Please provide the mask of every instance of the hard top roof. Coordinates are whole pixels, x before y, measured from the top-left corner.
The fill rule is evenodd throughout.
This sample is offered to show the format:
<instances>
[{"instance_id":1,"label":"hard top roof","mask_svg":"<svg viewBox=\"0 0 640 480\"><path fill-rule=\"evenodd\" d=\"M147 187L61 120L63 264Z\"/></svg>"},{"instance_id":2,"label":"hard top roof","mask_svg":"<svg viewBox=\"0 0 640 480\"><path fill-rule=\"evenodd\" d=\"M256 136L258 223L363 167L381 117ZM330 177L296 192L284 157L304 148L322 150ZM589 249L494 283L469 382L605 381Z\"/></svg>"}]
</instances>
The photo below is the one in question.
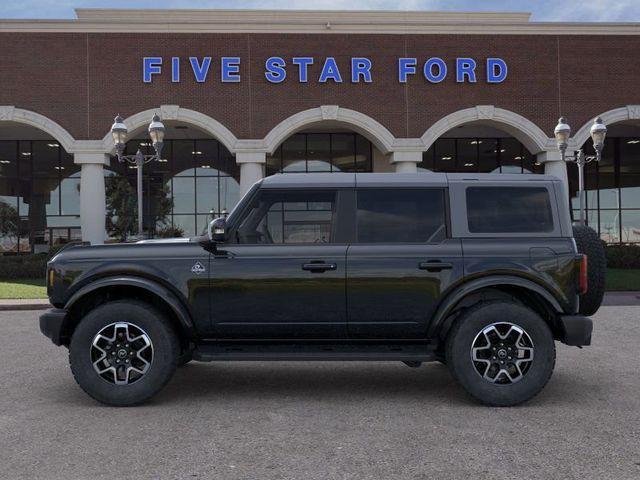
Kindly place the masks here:
<instances>
[{"instance_id":1,"label":"hard top roof","mask_svg":"<svg viewBox=\"0 0 640 480\"><path fill-rule=\"evenodd\" d=\"M262 180L262 188L283 188L306 187L312 188L335 187L340 187L344 188L357 186L362 187L370 186L381 187L399 187L440 186L445 187L452 182L520 182L559 181L558 177L536 174L506 174L484 173L447 173L420 172L416 173L288 173L271 175Z\"/></svg>"}]
</instances>

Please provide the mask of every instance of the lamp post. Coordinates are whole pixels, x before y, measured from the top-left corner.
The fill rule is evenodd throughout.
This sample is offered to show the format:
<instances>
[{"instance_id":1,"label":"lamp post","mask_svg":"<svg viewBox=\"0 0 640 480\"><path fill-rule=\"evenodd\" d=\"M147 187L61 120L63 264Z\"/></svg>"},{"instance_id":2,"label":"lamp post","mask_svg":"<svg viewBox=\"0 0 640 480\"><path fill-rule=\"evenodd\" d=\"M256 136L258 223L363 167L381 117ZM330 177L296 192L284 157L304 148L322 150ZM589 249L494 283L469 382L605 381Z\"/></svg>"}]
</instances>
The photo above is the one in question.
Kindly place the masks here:
<instances>
[{"instance_id":1,"label":"lamp post","mask_svg":"<svg viewBox=\"0 0 640 480\"><path fill-rule=\"evenodd\" d=\"M142 237L143 231L143 188L142 175L143 165L154 160L160 160L163 144L165 132L165 127L158 115L154 114L148 128L148 132L152 142L155 152L153 155L144 155L139 148L135 155L124 155L124 152L128 130L120 115L116 116L111 131L116 151L116 155L119 162L127 162L133 164L137 170L137 195L138 217L138 235Z\"/></svg>"},{"instance_id":2,"label":"lamp post","mask_svg":"<svg viewBox=\"0 0 640 480\"><path fill-rule=\"evenodd\" d=\"M607 129L600 117L596 118L590 130L591 137L596 155L587 156L582 149L572 154L566 154L571 133L571 128L564 117L560 117L557 125L554 130L554 133L559 151L561 152L562 160L566 162L575 162L578 168L578 189L580 208L579 224L585 225L585 210L586 208L584 184L584 169L585 165L593 161L599 162L604 145Z\"/></svg>"}]
</instances>

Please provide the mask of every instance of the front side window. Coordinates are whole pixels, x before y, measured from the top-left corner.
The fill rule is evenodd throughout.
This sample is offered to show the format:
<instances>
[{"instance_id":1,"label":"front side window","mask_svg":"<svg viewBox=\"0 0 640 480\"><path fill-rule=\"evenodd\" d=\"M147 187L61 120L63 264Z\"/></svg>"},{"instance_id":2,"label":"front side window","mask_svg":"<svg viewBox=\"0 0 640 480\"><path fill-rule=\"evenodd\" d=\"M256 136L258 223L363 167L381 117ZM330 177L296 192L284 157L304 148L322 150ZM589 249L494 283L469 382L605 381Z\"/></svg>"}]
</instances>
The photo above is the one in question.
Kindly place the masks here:
<instances>
[{"instance_id":1,"label":"front side window","mask_svg":"<svg viewBox=\"0 0 640 480\"><path fill-rule=\"evenodd\" d=\"M357 193L357 230L358 242L363 243L436 243L441 241L446 237L445 217L444 190L435 188L429 189L372 189L361 189Z\"/></svg>"},{"instance_id":2,"label":"front side window","mask_svg":"<svg viewBox=\"0 0 640 480\"><path fill-rule=\"evenodd\" d=\"M469 232L474 233L540 233L553 231L554 225L548 189L541 187L468 187L466 191L466 200Z\"/></svg>"},{"instance_id":3,"label":"front side window","mask_svg":"<svg viewBox=\"0 0 640 480\"><path fill-rule=\"evenodd\" d=\"M335 191L310 191L264 191L258 194L238 228L237 235L238 243L247 244L289 244L328 243L332 241L332 225L334 221L335 203Z\"/></svg>"}]
</instances>

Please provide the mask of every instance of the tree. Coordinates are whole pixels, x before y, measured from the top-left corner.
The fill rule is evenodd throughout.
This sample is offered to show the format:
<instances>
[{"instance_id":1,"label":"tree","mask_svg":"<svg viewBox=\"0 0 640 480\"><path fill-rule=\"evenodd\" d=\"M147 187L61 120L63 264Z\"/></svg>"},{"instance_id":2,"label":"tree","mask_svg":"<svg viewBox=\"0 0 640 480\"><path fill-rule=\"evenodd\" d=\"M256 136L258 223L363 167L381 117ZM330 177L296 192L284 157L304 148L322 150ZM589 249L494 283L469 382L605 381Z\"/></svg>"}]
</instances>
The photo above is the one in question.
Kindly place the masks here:
<instances>
[{"instance_id":1,"label":"tree","mask_svg":"<svg viewBox=\"0 0 640 480\"><path fill-rule=\"evenodd\" d=\"M106 200L106 227L109 234L123 242L130 236L137 234L137 193L126 177L116 175L105 178ZM152 216L149 219L154 227L158 223L166 223L173 207L173 201L165 184L151 192Z\"/></svg>"},{"instance_id":2,"label":"tree","mask_svg":"<svg viewBox=\"0 0 640 480\"><path fill-rule=\"evenodd\" d=\"M11 239L15 239L15 243L17 244L20 234L20 219L17 208L3 201L0 201L0 237L7 237Z\"/></svg>"}]
</instances>

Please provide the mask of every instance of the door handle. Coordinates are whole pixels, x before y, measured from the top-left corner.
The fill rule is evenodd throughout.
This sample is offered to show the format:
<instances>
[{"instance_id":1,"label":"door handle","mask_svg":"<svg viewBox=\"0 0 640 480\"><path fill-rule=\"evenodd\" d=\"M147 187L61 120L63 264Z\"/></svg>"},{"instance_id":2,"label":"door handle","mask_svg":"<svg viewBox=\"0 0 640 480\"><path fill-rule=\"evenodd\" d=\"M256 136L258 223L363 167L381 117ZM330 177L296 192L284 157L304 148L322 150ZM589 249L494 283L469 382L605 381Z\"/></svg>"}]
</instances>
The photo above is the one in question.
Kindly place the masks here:
<instances>
[{"instance_id":1,"label":"door handle","mask_svg":"<svg viewBox=\"0 0 640 480\"><path fill-rule=\"evenodd\" d=\"M448 270L453 268L453 264L444 262L436 261L428 261L426 262L419 262L418 268L422 270L426 270L430 272L438 272L444 270Z\"/></svg>"},{"instance_id":2,"label":"door handle","mask_svg":"<svg viewBox=\"0 0 640 480\"><path fill-rule=\"evenodd\" d=\"M336 270L338 266L334 263L327 263L321 262L323 263L306 263L302 265L302 270L309 271L313 273L320 273L324 272L328 270Z\"/></svg>"}]
</instances>

